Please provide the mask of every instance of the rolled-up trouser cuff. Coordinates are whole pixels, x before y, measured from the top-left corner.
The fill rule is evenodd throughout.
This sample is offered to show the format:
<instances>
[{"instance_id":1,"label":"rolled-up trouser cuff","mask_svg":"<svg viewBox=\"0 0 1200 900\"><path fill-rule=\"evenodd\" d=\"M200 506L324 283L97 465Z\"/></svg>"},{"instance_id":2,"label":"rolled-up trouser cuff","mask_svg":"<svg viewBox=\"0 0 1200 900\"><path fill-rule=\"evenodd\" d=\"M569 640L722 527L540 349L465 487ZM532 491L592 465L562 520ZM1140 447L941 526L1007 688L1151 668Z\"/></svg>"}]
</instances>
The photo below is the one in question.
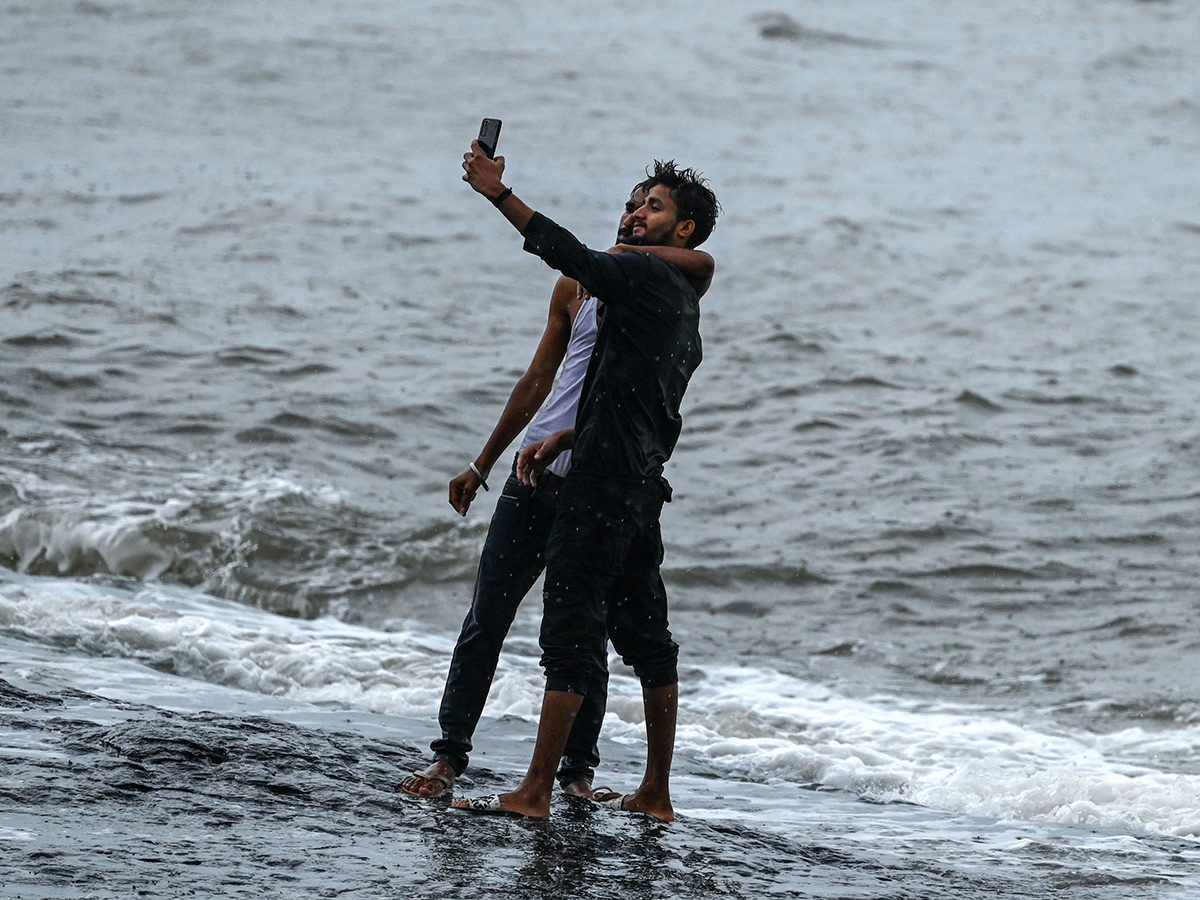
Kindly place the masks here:
<instances>
[{"instance_id":1,"label":"rolled-up trouser cuff","mask_svg":"<svg viewBox=\"0 0 1200 900\"><path fill-rule=\"evenodd\" d=\"M556 776L561 787L565 788L572 783L581 780L591 785L594 779L594 768L577 760L564 757Z\"/></svg>"},{"instance_id":2,"label":"rolled-up trouser cuff","mask_svg":"<svg viewBox=\"0 0 1200 900\"><path fill-rule=\"evenodd\" d=\"M461 776L467 767L468 760L460 756L454 756L443 753L435 753L433 757L435 761L443 761L450 765L455 773L456 777Z\"/></svg>"},{"instance_id":3,"label":"rolled-up trouser cuff","mask_svg":"<svg viewBox=\"0 0 1200 900\"><path fill-rule=\"evenodd\" d=\"M587 696L589 680L576 676L549 674L546 678L545 691L567 692Z\"/></svg>"}]
</instances>

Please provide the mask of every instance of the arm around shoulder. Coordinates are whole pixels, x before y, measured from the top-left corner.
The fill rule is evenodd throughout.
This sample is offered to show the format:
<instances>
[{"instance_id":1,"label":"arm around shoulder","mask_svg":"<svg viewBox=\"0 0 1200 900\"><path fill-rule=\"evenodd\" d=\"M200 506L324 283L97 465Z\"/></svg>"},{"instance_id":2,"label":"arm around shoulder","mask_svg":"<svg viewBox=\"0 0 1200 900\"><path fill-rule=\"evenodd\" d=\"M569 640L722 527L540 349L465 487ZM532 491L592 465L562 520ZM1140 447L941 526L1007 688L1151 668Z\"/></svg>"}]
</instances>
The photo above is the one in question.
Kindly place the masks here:
<instances>
[{"instance_id":1,"label":"arm around shoulder","mask_svg":"<svg viewBox=\"0 0 1200 900\"><path fill-rule=\"evenodd\" d=\"M699 295L703 296L710 285L715 269L715 260L710 254L702 250L663 246L647 246L620 244L612 248L609 252L618 254L634 252L640 252L657 257L673 265L681 271Z\"/></svg>"}]
</instances>

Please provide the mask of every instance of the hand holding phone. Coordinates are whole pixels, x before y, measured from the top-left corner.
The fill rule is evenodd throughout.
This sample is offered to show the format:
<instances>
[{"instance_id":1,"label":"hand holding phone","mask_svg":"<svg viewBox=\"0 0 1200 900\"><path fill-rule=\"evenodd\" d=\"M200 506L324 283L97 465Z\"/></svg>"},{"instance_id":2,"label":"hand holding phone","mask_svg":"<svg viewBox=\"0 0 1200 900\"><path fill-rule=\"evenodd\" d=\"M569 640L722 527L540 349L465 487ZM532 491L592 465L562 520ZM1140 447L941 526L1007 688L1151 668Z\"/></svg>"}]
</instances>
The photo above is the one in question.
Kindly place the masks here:
<instances>
[{"instance_id":1,"label":"hand holding phone","mask_svg":"<svg viewBox=\"0 0 1200 900\"><path fill-rule=\"evenodd\" d=\"M484 118L481 124L478 139L479 144L489 159L494 158L496 151L502 123L500 119Z\"/></svg>"}]
</instances>

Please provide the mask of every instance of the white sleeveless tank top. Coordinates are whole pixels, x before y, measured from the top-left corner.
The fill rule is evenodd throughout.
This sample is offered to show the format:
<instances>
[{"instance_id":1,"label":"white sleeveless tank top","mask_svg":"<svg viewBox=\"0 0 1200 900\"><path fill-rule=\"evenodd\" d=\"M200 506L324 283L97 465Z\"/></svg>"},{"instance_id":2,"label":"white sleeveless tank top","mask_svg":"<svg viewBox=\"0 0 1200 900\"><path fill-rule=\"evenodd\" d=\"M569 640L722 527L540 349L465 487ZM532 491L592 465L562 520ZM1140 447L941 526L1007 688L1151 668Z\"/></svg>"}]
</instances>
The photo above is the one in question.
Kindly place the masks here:
<instances>
[{"instance_id":1,"label":"white sleeveless tank top","mask_svg":"<svg viewBox=\"0 0 1200 900\"><path fill-rule=\"evenodd\" d=\"M557 432L575 425L583 385L595 342L597 330L597 299L589 296L581 305L576 315L560 372L550 395L528 426L520 450ZM572 452L566 450L546 470L560 476L565 476L570 467Z\"/></svg>"}]
</instances>

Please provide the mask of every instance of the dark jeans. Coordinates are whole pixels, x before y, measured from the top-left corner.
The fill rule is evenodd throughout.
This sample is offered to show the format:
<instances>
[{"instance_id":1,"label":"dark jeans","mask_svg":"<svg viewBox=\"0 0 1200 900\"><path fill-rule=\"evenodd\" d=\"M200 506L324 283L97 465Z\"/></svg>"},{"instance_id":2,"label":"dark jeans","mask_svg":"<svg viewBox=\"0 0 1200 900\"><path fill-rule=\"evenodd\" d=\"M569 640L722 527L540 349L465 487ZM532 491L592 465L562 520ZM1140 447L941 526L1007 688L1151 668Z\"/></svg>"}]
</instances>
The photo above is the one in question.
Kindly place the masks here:
<instances>
[{"instance_id":1,"label":"dark jeans","mask_svg":"<svg viewBox=\"0 0 1200 900\"><path fill-rule=\"evenodd\" d=\"M474 733L494 676L501 648L522 600L544 570L546 544L555 516L561 478L544 472L536 489L524 485L510 475L497 502L479 564L472 605L466 617L454 651L439 712L440 738L430 745L436 759L445 759L459 775L467 768ZM599 760L597 742L605 711L608 675L606 666L592 678L566 747L557 778L564 785L581 778L590 783Z\"/></svg>"},{"instance_id":2,"label":"dark jeans","mask_svg":"<svg viewBox=\"0 0 1200 900\"><path fill-rule=\"evenodd\" d=\"M678 645L672 639L667 616L667 596L660 574L663 552L659 519L666 492L660 482L651 479L587 476L571 471L560 491L558 510L548 542L541 645L548 690L582 693L586 704L591 684L607 670L607 638L647 689L677 684Z\"/></svg>"}]
</instances>

